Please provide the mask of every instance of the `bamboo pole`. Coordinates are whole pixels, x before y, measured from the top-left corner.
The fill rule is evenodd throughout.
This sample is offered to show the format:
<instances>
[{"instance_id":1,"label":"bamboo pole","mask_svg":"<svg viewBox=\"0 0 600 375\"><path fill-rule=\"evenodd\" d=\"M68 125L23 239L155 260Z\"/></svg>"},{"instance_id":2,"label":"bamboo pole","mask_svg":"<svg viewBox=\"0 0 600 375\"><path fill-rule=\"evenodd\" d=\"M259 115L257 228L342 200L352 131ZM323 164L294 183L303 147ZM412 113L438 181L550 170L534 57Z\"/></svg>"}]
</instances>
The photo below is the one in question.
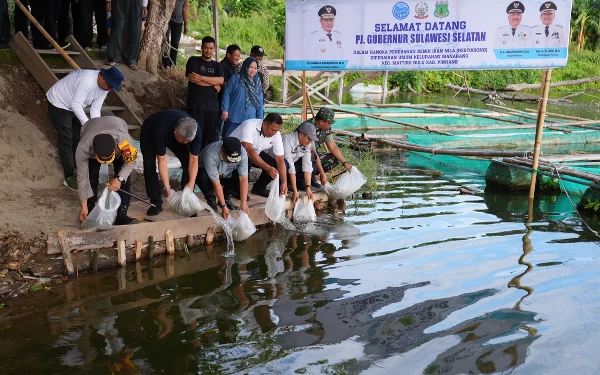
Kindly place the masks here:
<instances>
[{"instance_id":1,"label":"bamboo pole","mask_svg":"<svg viewBox=\"0 0 600 375\"><path fill-rule=\"evenodd\" d=\"M213 14L213 20L215 44L215 57L216 61L219 61L219 28L218 21L219 23L218 10L218 0L213 0L212 2Z\"/></svg>"},{"instance_id":2,"label":"bamboo pole","mask_svg":"<svg viewBox=\"0 0 600 375\"><path fill-rule=\"evenodd\" d=\"M61 55L74 70L79 70L80 68L69 56L56 42L46 31L32 15L29 11L19 0L15 0L15 4L17 5L30 21L40 32L48 41Z\"/></svg>"},{"instance_id":3,"label":"bamboo pole","mask_svg":"<svg viewBox=\"0 0 600 375\"><path fill-rule=\"evenodd\" d=\"M428 132L436 133L442 135L453 136L453 134L445 132L438 131L424 127L405 122L389 119L384 118L379 116L367 114L349 110L337 108L331 108L333 111L353 114L359 116L377 119L383 121L402 125L422 130Z\"/></svg>"},{"instance_id":4,"label":"bamboo pole","mask_svg":"<svg viewBox=\"0 0 600 375\"><path fill-rule=\"evenodd\" d=\"M302 71L302 84L303 100L302 104L301 121L304 122L307 120L307 102L306 75L306 71Z\"/></svg>"},{"instance_id":5,"label":"bamboo pole","mask_svg":"<svg viewBox=\"0 0 600 375\"><path fill-rule=\"evenodd\" d=\"M545 73L542 73L543 78L542 87L543 87L542 94L539 104L539 110L538 114L536 135L535 139L531 181L529 193L529 199L533 201L535 194L535 189L537 177L537 170L539 163L544 123L546 113L552 69L548 69Z\"/></svg>"},{"instance_id":6,"label":"bamboo pole","mask_svg":"<svg viewBox=\"0 0 600 375\"><path fill-rule=\"evenodd\" d=\"M307 95L306 99L309 105L312 117L313 119L315 116L315 114L311 99L310 100L310 96Z\"/></svg>"},{"instance_id":7,"label":"bamboo pole","mask_svg":"<svg viewBox=\"0 0 600 375\"><path fill-rule=\"evenodd\" d=\"M550 112L546 112L547 115L549 116L566 119L582 121L588 121L588 119L583 118L579 117L571 116L560 114ZM537 112L537 110L529 109L525 109L525 111L535 113Z\"/></svg>"},{"instance_id":8,"label":"bamboo pole","mask_svg":"<svg viewBox=\"0 0 600 375\"><path fill-rule=\"evenodd\" d=\"M540 159L538 166L538 170L544 170L552 172L556 171L561 175L566 175L579 178L590 181L596 184L600 183L600 176L597 174L586 172L580 171L569 167L563 166L556 166L549 162ZM506 163L521 165L530 167L533 165L533 161L529 158L515 157L511 159L506 159L502 160Z\"/></svg>"}]
</instances>

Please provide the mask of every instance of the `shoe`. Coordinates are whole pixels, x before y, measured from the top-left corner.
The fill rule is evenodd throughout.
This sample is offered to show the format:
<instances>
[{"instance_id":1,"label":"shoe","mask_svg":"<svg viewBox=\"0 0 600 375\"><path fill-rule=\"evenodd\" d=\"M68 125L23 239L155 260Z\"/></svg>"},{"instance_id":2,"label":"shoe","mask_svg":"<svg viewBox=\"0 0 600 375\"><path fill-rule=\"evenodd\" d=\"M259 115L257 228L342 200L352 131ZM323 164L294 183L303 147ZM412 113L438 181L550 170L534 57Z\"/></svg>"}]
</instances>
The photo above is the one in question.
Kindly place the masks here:
<instances>
[{"instance_id":1,"label":"shoe","mask_svg":"<svg viewBox=\"0 0 600 375\"><path fill-rule=\"evenodd\" d=\"M107 46L105 45L103 46L101 46L99 50L101 52L106 53L107 51Z\"/></svg>"},{"instance_id":2,"label":"shoe","mask_svg":"<svg viewBox=\"0 0 600 375\"><path fill-rule=\"evenodd\" d=\"M154 207L151 206L147 211L147 216L155 216L159 215L159 213L163 211L163 208L158 206Z\"/></svg>"},{"instance_id":3,"label":"shoe","mask_svg":"<svg viewBox=\"0 0 600 375\"><path fill-rule=\"evenodd\" d=\"M241 200L239 190L235 191L228 188L224 188L224 191L226 195L232 197L236 199ZM251 200L250 199L250 196L247 196L247 201Z\"/></svg>"},{"instance_id":4,"label":"shoe","mask_svg":"<svg viewBox=\"0 0 600 375\"><path fill-rule=\"evenodd\" d=\"M268 198L269 194L269 191L265 189L267 188L262 187L258 187L255 185L254 185L250 193L261 196L266 197Z\"/></svg>"},{"instance_id":5,"label":"shoe","mask_svg":"<svg viewBox=\"0 0 600 375\"><path fill-rule=\"evenodd\" d=\"M65 41L59 44L59 46L64 50L68 48L69 46L70 48L70 43Z\"/></svg>"},{"instance_id":6,"label":"shoe","mask_svg":"<svg viewBox=\"0 0 600 375\"><path fill-rule=\"evenodd\" d=\"M216 199L211 199L207 198L207 203L210 208L215 212L219 211L218 210L218 207L216 201Z\"/></svg>"},{"instance_id":7,"label":"shoe","mask_svg":"<svg viewBox=\"0 0 600 375\"><path fill-rule=\"evenodd\" d=\"M70 175L72 176L65 177L63 184L70 189L74 191L78 191L77 176L75 175Z\"/></svg>"},{"instance_id":8,"label":"shoe","mask_svg":"<svg viewBox=\"0 0 600 375\"><path fill-rule=\"evenodd\" d=\"M129 217L127 214L128 209L129 205L120 205L117 211L117 216L114 225L124 225L137 224L138 220L134 218Z\"/></svg>"},{"instance_id":9,"label":"shoe","mask_svg":"<svg viewBox=\"0 0 600 375\"><path fill-rule=\"evenodd\" d=\"M90 47L85 47L84 50L86 52L88 52L92 50L92 48Z\"/></svg>"},{"instance_id":10,"label":"shoe","mask_svg":"<svg viewBox=\"0 0 600 375\"><path fill-rule=\"evenodd\" d=\"M228 198L225 199L225 204L229 210L239 210L239 206L236 205Z\"/></svg>"},{"instance_id":11,"label":"shoe","mask_svg":"<svg viewBox=\"0 0 600 375\"><path fill-rule=\"evenodd\" d=\"M311 186L317 188L321 188L322 186L313 176L311 179Z\"/></svg>"}]
</instances>

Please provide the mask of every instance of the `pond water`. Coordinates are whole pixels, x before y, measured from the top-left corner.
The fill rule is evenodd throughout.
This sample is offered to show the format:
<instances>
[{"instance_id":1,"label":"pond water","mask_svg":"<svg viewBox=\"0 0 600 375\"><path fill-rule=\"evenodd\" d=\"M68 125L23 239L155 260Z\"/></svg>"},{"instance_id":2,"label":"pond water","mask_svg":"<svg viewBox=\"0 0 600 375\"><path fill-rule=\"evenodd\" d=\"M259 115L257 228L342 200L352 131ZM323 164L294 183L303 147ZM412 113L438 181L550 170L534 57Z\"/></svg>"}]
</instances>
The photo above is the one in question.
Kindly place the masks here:
<instances>
[{"instance_id":1,"label":"pond water","mask_svg":"<svg viewBox=\"0 0 600 375\"><path fill-rule=\"evenodd\" d=\"M264 229L236 247L234 258L221 258L222 246L186 255L178 252L178 259L159 258L123 269L99 272L32 295L25 302L38 305L38 309L23 315L0 314L0 369L7 374L106 374L110 373L161 374L437 374L492 373L537 374L594 374L600 367L596 351L600 344L600 329L597 316L600 306L600 254L599 239L576 214L565 196L542 196L534 202L529 224L527 195L484 192L481 176L455 168L440 175L411 166L410 153L383 161L378 194L372 199L349 200L345 211L333 210L321 215L317 224L299 234L275 228ZM460 187L468 187L475 195L459 194ZM592 228L598 229L592 218L585 219Z\"/></svg>"}]
</instances>

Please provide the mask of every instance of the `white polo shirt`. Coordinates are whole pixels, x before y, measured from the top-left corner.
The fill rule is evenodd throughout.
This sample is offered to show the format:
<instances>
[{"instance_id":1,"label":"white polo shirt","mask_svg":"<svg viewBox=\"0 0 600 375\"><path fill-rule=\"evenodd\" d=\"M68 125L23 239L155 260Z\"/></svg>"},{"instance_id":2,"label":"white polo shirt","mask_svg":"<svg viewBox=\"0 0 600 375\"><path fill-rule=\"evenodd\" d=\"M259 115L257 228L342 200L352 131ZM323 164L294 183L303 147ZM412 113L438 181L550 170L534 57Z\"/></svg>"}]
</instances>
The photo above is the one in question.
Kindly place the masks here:
<instances>
[{"instance_id":1,"label":"white polo shirt","mask_svg":"<svg viewBox=\"0 0 600 375\"><path fill-rule=\"evenodd\" d=\"M312 172L313 170L311 157L312 143L306 146L301 145L298 138L298 132L294 132L283 136L282 140L284 148L284 157L288 162L288 174L297 174L295 163L302 158L302 171L298 172ZM270 149L269 155L273 156L273 153Z\"/></svg>"},{"instance_id":2,"label":"white polo shirt","mask_svg":"<svg viewBox=\"0 0 600 375\"><path fill-rule=\"evenodd\" d=\"M243 143L244 142L252 144L254 149L258 154L262 151L268 150L272 148L272 154L279 156L284 156L284 150L281 135L279 131L273 137L265 137L262 132L262 127L263 119L250 119L243 122L232 132L230 136L237 138Z\"/></svg>"}]
</instances>

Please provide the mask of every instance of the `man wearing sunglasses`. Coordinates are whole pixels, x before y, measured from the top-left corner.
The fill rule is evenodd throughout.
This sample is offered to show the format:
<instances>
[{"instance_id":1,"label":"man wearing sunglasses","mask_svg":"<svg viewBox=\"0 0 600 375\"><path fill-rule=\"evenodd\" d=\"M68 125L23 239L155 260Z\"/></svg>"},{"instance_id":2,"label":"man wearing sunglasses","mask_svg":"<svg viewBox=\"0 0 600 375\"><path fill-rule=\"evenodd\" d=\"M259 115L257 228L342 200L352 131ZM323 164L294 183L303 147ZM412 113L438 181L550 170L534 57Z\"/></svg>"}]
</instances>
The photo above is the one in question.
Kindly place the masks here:
<instances>
[{"instance_id":1,"label":"man wearing sunglasses","mask_svg":"<svg viewBox=\"0 0 600 375\"><path fill-rule=\"evenodd\" d=\"M113 164L115 178L108 184L108 189L119 193L121 200L121 204L118 209L115 225L137 224L137 219L128 217L127 213L130 202L130 196L124 193L130 193L130 181L129 177L134 167L134 163L137 158L137 150L133 145L133 140L129 134L126 122L118 117L110 116L93 118L87 122L81 134L81 138L77 148L75 157L77 168L77 178L78 192L81 203L79 218L83 222L96 204L98 188L100 168L102 164Z\"/></svg>"},{"instance_id":2,"label":"man wearing sunglasses","mask_svg":"<svg viewBox=\"0 0 600 375\"><path fill-rule=\"evenodd\" d=\"M76 70L54 84L47 93L49 116L57 132L58 151L65 178L64 185L73 190L78 190L75 172L75 154L80 138L81 128L90 120L83 109L91 104L90 118L100 117L100 111L106 97L111 90L120 90L124 75L115 66L109 69L93 70Z\"/></svg>"}]
</instances>

